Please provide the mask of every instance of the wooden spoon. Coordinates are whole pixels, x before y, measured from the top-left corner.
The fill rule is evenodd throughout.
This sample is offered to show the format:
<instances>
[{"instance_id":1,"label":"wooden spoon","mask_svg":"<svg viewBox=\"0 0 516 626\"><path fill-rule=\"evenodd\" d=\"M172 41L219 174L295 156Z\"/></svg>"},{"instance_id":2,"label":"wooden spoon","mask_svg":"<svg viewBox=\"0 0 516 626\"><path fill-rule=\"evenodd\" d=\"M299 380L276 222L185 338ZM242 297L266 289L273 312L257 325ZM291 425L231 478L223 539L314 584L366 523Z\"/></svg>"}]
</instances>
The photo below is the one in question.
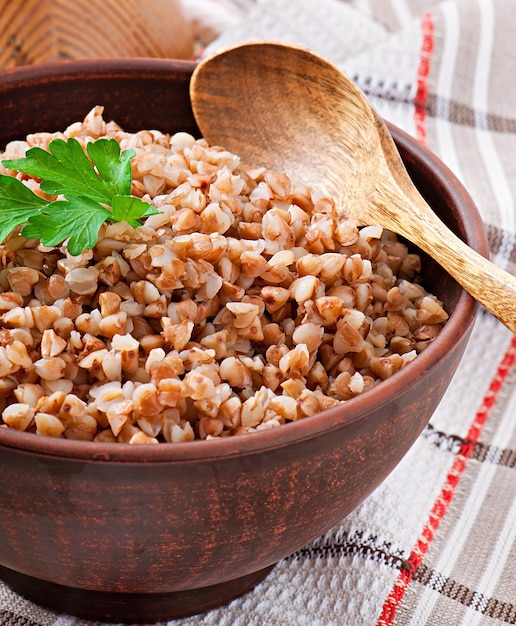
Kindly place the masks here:
<instances>
[{"instance_id":1,"label":"wooden spoon","mask_svg":"<svg viewBox=\"0 0 516 626\"><path fill-rule=\"evenodd\" d=\"M243 166L263 166L288 173L292 178L332 196L341 215L363 225L378 224L403 236L430 255L444 268L479 302L513 332L516 332L516 277L504 271L471 249L443 224L416 189L407 172L386 125L357 86L335 66L318 56L296 46L265 42L244 44L225 49L201 61L193 73L190 89L193 112L202 135L211 143L223 146L241 156Z\"/></svg>"}]
</instances>

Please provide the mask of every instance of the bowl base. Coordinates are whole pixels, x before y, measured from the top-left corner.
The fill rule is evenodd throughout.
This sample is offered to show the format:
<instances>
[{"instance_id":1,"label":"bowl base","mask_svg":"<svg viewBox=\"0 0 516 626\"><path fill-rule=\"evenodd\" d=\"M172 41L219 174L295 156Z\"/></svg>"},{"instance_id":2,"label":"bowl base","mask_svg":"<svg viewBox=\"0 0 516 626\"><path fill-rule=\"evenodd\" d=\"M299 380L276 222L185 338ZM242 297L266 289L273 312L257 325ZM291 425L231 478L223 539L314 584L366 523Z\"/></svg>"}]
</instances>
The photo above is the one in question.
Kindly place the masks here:
<instances>
[{"instance_id":1,"label":"bowl base","mask_svg":"<svg viewBox=\"0 0 516 626\"><path fill-rule=\"evenodd\" d=\"M55 612L89 620L124 623L144 623L165 621L202 613L225 604L249 591L265 578L274 567L274 564L261 570L233 580L207 587L166 593L116 593L92 591L69 587L37 579L0 566L0 579L15 592L31 601Z\"/></svg>"}]
</instances>

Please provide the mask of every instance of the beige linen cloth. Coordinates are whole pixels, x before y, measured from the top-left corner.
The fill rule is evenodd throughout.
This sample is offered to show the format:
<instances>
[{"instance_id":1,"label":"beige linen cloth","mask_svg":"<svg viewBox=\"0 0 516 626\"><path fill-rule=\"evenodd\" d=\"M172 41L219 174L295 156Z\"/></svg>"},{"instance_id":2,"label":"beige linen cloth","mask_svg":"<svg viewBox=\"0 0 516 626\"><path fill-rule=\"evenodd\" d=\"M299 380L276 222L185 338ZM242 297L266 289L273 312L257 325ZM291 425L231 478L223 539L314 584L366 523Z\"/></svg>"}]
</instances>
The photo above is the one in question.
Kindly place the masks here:
<instances>
[{"instance_id":1,"label":"beige linen cloth","mask_svg":"<svg viewBox=\"0 0 516 626\"><path fill-rule=\"evenodd\" d=\"M356 510L323 537L278 564L268 577L249 594L205 615L169 622L169 626L493 626L516 623L516 338L485 311L479 316L470 345L447 393L421 437L391 476ZM211 51L224 44L247 39L273 39L301 43L334 61L358 82L385 118L399 125L436 152L466 185L484 218L494 262L516 273L516 98L515 65L516 1L508 0L182 0L197 33L199 47ZM4 626L93 626L84 621L47 612L0 586L0 623Z\"/></svg>"}]
</instances>

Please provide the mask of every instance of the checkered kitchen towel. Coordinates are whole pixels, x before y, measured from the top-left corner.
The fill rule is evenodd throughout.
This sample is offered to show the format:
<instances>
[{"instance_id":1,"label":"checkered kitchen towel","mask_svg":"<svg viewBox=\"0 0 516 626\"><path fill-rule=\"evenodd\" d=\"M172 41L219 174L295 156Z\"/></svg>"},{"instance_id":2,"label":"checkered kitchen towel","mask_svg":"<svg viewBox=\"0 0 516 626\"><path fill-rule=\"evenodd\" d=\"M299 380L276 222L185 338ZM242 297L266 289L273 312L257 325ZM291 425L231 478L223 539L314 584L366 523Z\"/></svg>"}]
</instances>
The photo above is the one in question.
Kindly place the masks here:
<instances>
[{"instance_id":1,"label":"checkered kitchen towel","mask_svg":"<svg viewBox=\"0 0 516 626\"><path fill-rule=\"evenodd\" d=\"M490 626L516 623L516 338L491 316L482 312L456 377L425 431L393 474L355 511L323 537L278 564L264 582L246 596L206 615L170 622L170 626ZM447 163L470 191L484 218L494 262L516 274L516 99L515 66L516 0L257 0L182 0L197 30L199 48L211 49L248 38L291 41L309 47L338 64L364 89L382 115L425 143ZM0 585L0 623L4 626L93 626L81 620L54 615L27 602Z\"/></svg>"}]
</instances>

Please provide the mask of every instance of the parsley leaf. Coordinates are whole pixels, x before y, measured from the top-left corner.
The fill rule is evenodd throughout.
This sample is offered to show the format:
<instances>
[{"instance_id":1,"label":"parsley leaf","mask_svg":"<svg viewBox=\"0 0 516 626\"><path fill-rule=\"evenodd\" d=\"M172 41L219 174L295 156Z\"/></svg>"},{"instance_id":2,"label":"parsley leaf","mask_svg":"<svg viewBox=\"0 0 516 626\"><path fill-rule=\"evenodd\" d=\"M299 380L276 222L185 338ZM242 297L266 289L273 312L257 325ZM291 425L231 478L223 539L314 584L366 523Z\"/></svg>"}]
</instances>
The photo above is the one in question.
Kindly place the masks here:
<instances>
[{"instance_id":1,"label":"parsley leaf","mask_svg":"<svg viewBox=\"0 0 516 626\"><path fill-rule=\"evenodd\" d=\"M96 244L100 227L111 215L110 211L101 206L93 200L87 198L70 196L66 202L58 200L47 205L41 213L31 216L29 223L22 228L21 233L26 238L38 238L44 246L52 247L58 245L69 238L67 245L69 253L74 256L78 256L86 249L92 249Z\"/></svg>"},{"instance_id":2,"label":"parsley leaf","mask_svg":"<svg viewBox=\"0 0 516 626\"><path fill-rule=\"evenodd\" d=\"M47 203L46 201L35 194L23 183L19 180L11 176L5 175L0 175L0 241L4 241L16 227L29 221L31 216L38 213Z\"/></svg>"},{"instance_id":3,"label":"parsley leaf","mask_svg":"<svg viewBox=\"0 0 516 626\"><path fill-rule=\"evenodd\" d=\"M51 247L66 241L70 255L79 255L86 249L92 249L97 243L99 229L104 222L116 222L125 221L134 227L141 225L141 219L159 213L151 204L130 195L132 181L131 160L136 154L134 150L121 151L119 143L114 139L101 138L86 145L86 153L77 139L71 138L66 140L56 139L49 143L48 151L38 147L29 148L24 158L1 161L6 168L41 178L40 187L47 195L65 197L54 201L50 201L40 198L19 180L11 176L0 175L0 242L4 241L16 227L23 225L21 232L23 236L39 239L43 245Z\"/></svg>"},{"instance_id":4,"label":"parsley leaf","mask_svg":"<svg viewBox=\"0 0 516 626\"><path fill-rule=\"evenodd\" d=\"M126 221L132 226L139 226L139 218L146 217L160 213L153 206L136 197L127 195L115 195L112 200L112 221Z\"/></svg>"},{"instance_id":5,"label":"parsley leaf","mask_svg":"<svg viewBox=\"0 0 516 626\"><path fill-rule=\"evenodd\" d=\"M73 138L66 140L57 139L50 142L48 151L38 147L29 148L24 158L2 161L5 167L32 175L42 179L40 186L45 193L53 195L72 193L86 196L101 202L109 203L113 195L113 190L107 186L97 174L79 142Z\"/></svg>"},{"instance_id":6,"label":"parsley leaf","mask_svg":"<svg viewBox=\"0 0 516 626\"><path fill-rule=\"evenodd\" d=\"M113 139L100 139L87 145L87 151L94 164L95 164L103 182L109 190L110 196L119 195L129 195L131 190L132 176L131 171L130 160L137 154L133 149L127 150L121 153L119 143Z\"/></svg>"}]
</instances>

